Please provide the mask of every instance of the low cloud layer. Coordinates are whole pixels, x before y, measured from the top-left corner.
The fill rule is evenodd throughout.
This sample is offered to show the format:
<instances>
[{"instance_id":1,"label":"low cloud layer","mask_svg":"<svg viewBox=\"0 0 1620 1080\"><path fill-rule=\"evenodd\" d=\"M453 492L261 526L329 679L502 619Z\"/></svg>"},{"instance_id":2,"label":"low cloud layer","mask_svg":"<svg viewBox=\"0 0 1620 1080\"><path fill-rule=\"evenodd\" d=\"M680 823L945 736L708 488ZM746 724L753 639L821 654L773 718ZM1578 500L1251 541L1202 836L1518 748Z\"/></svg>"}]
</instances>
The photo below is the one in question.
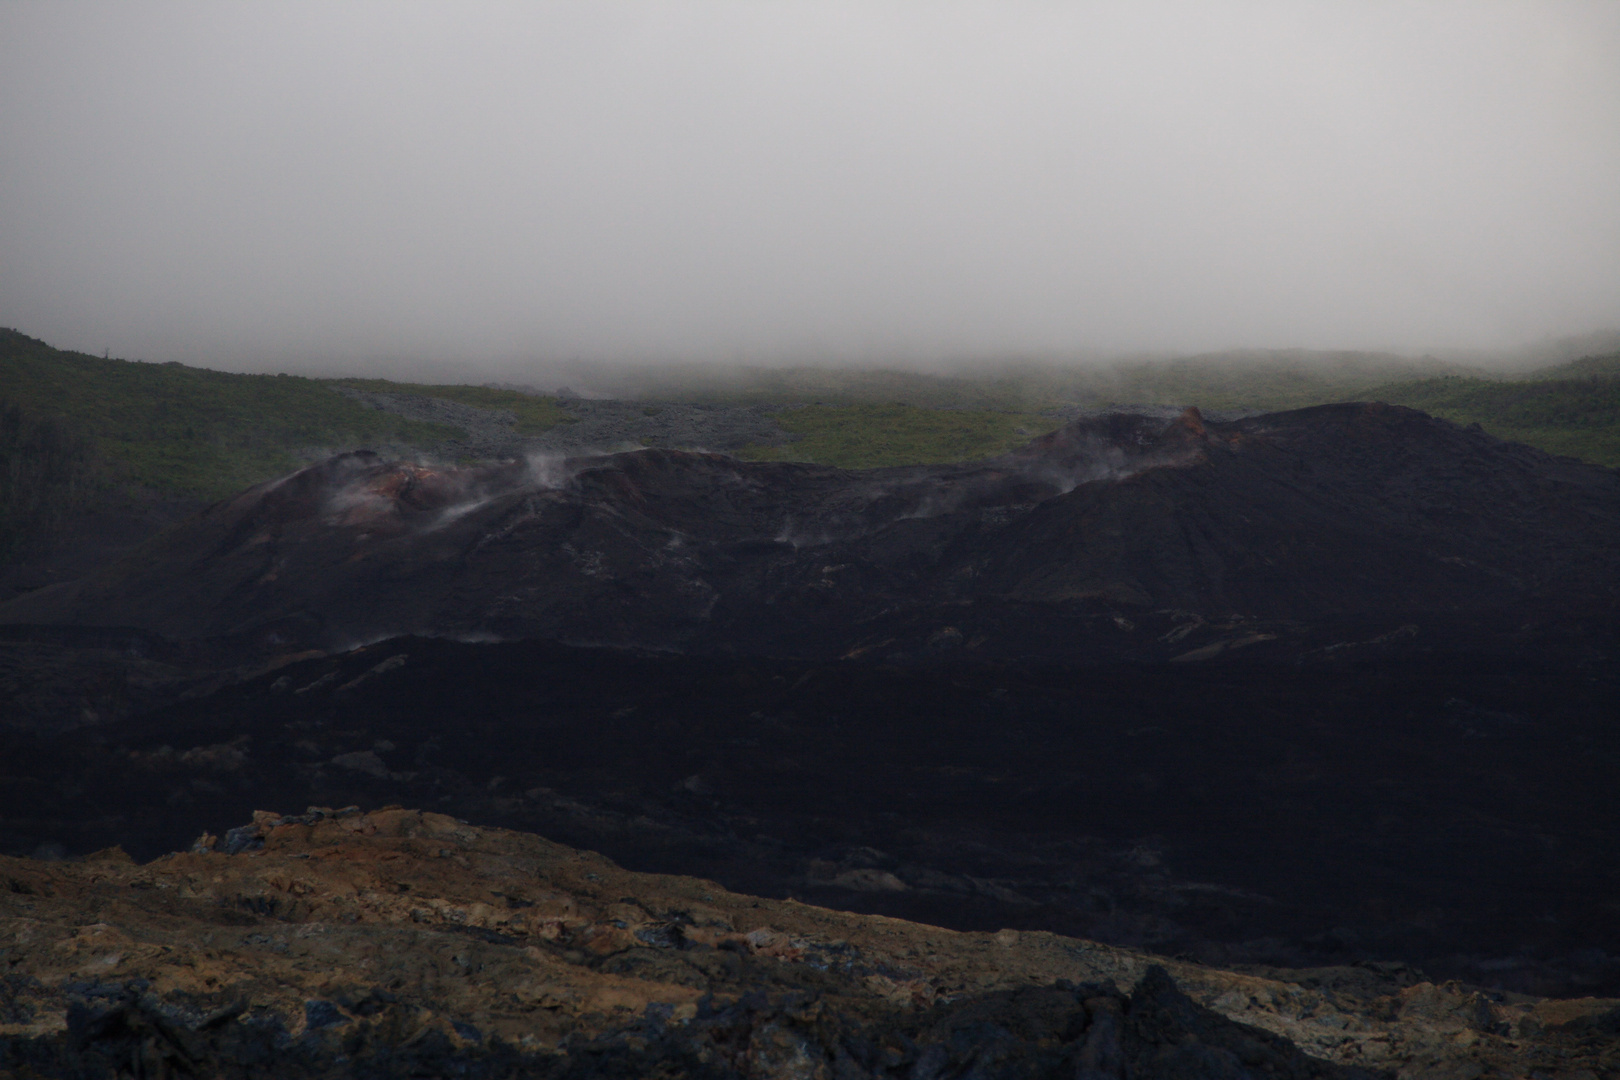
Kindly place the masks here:
<instances>
[{"instance_id":1,"label":"low cloud layer","mask_svg":"<svg viewBox=\"0 0 1620 1080\"><path fill-rule=\"evenodd\" d=\"M592 3L573 4L13 4L0 9L0 321L68 348L240 368L417 370L430 361L512 373L530 362L691 359L910 363L1233 347L1489 347L1620 324L1620 6L1608 3L1228 4Z\"/></svg>"}]
</instances>

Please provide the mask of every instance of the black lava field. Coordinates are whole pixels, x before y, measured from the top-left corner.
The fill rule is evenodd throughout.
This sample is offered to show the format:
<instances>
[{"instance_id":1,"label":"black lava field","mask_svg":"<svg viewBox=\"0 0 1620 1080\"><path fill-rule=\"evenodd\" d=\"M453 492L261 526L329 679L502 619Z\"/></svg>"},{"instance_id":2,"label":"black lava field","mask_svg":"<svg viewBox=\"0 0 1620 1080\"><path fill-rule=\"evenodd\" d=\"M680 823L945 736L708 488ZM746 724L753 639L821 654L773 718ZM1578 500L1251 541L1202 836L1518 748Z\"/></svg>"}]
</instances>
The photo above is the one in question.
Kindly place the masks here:
<instances>
[{"instance_id":1,"label":"black lava field","mask_svg":"<svg viewBox=\"0 0 1620 1080\"><path fill-rule=\"evenodd\" d=\"M526 830L605 853L632 869L701 874L734 889L957 927L1048 929L1234 968L1377 964L1538 994L1620 994L1620 727L1620 475L1389 406L1347 404L1219 423L1124 416L1082 420L1004 457L971 465L852 472L663 450L438 471L351 454L212 506L94 575L0 604L0 676L10 719L0 736L0 850L75 855L115 843L146 859L270 808L402 804Z\"/></svg>"}]
</instances>

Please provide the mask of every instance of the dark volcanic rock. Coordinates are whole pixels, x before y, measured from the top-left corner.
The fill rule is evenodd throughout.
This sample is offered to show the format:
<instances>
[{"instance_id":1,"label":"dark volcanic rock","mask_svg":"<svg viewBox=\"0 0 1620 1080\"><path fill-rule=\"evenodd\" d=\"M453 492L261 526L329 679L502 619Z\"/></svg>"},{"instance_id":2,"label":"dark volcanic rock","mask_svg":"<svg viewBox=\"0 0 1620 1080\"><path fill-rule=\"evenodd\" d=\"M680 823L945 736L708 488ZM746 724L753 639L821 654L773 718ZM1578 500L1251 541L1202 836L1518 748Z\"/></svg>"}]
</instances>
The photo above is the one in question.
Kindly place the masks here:
<instances>
[{"instance_id":1,"label":"dark volcanic rock","mask_svg":"<svg viewBox=\"0 0 1620 1080\"><path fill-rule=\"evenodd\" d=\"M1620 686L1612 670L1575 671L1509 657L1396 657L1297 666L1258 661L1041 670L960 664L945 672L860 663L675 656L527 641L486 644L400 638L343 654L305 660L112 726L54 736L0 734L0 854L86 853L118 843L139 859L187 845L202 826L223 836L258 807L424 805L474 822L518 828L605 853L636 869L699 874L742 891L968 929L1043 929L1222 964L1329 967L1400 961L1437 976L1538 994L1620 993L1620 911L1614 907L1620 837L1605 825L1620 817Z\"/></svg>"},{"instance_id":2,"label":"dark volcanic rock","mask_svg":"<svg viewBox=\"0 0 1620 1080\"><path fill-rule=\"evenodd\" d=\"M37 856L4 864L11 972L0 986L0 1069L255 1072L271 1057L287 1073L558 1075L1332 1075L1300 1052L1417 1075L1464 1075L1487 1050L1507 1076L1614 1064L1612 1003L1567 1014L1516 996L1620 988L1615 701L1620 476L1387 406L1356 404L1215 423L1121 415L1077 422L1014 453L972 465L859 472L660 450L443 471L348 454L215 505L97 574L0 605L0 853ZM774 900L741 898L726 932L685 911L727 901L713 881L687 881L681 908L653 905L609 863L562 851L569 893L541 896L510 837L485 847L459 818L532 830L648 869L693 872ZM352 845L406 811L258 814L259 807L431 805L434 836L401 833L367 872ZM1249 970L1213 979L1167 959L1177 987L1107 946L1062 942L1044 930ZM833 907L971 930L972 980L937 966L949 932L831 914ZM99 849L117 843L141 858L190 843L199 824L220 833L148 870ZM216 934L260 978L248 994L213 965ZM180 917L202 919L195 951L171 953ZM337 957L364 956L365 978L332 979ZM799 921L832 918L838 934L801 935ZM1260 969L1312 968L1271 984ZM865 1003L817 1013L835 995Z\"/></svg>"},{"instance_id":3,"label":"dark volcanic rock","mask_svg":"<svg viewBox=\"0 0 1620 1080\"><path fill-rule=\"evenodd\" d=\"M274 648L297 643L331 647L402 633L549 638L696 651L925 657L960 648L981 656L1206 659L1241 649L1298 654L1351 643L1392 645L1454 633L1520 633L1526 623L1612 618L1620 581L1620 475L1551 456L1399 408L1375 404L1329 406L1206 425L1193 410L1169 425L1141 416L1079 420L1007 456L971 465L856 471L663 450L444 471L347 454L218 504L94 577L32 593L0 606L0 622L137 626L183 640L231 635Z\"/></svg>"}]
</instances>

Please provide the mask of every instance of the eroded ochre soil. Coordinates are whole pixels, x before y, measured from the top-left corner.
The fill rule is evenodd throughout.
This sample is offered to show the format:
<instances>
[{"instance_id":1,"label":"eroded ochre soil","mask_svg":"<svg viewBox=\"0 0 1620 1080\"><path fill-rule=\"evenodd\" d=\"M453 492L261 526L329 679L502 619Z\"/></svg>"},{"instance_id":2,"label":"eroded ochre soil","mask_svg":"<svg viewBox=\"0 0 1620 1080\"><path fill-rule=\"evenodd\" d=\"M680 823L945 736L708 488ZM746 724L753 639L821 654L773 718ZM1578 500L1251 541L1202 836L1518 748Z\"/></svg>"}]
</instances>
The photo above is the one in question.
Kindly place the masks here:
<instances>
[{"instance_id":1,"label":"eroded ochre soil","mask_svg":"<svg viewBox=\"0 0 1620 1080\"><path fill-rule=\"evenodd\" d=\"M76 863L0 860L0 1067L13 1076L548 1075L828 1077L887 1076L1342 1076L1364 1071L1438 1077L1603 1077L1620 1069L1620 1001L1550 1001L1425 982L1406 986L1373 968L1325 969L1266 977L1229 973L1047 933L968 933L732 893L705 879L628 873L604 857L517 832L473 827L444 815L394 808L255 815L256 822L141 866L114 849Z\"/></svg>"}]
</instances>

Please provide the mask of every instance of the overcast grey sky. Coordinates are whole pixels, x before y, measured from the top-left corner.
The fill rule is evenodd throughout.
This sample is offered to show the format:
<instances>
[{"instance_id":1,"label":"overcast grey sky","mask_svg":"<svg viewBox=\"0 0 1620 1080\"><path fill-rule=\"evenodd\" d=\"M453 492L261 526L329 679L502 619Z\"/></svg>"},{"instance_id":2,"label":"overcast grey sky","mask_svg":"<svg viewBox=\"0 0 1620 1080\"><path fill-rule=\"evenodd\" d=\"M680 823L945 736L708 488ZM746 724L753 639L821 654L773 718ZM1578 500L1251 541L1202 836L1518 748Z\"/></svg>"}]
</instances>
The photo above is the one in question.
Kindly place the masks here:
<instances>
[{"instance_id":1,"label":"overcast grey sky","mask_svg":"<svg viewBox=\"0 0 1620 1080\"><path fill-rule=\"evenodd\" d=\"M1491 346L1620 325L1620 2L1297 3L839 3L390 3L5 3L0 6L0 322L72 349L245 368L356 367L364 358L497 363L533 358L890 361L1222 348Z\"/></svg>"}]
</instances>

